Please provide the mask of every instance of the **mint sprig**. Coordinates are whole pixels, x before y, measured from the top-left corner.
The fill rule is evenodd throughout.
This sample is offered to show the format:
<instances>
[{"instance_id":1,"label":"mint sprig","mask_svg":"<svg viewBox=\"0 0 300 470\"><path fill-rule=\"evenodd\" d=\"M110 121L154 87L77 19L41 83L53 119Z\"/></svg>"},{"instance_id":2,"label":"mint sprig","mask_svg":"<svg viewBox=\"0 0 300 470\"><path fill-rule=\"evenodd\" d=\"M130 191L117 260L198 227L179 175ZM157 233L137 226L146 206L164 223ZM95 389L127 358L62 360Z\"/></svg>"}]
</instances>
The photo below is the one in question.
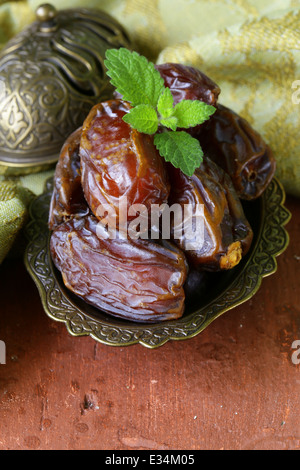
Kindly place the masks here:
<instances>
[{"instance_id":1,"label":"mint sprig","mask_svg":"<svg viewBox=\"0 0 300 470\"><path fill-rule=\"evenodd\" d=\"M203 157L203 153L199 141L183 130L178 131L177 129L187 129L203 123L215 112L215 108L203 102L196 100L183 100L175 105L171 90L164 86L164 81L159 72L144 56L124 48L107 50L105 64L107 71L107 75L111 78L111 82L124 100L130 102L132 106L131 110L123 117L124 121L139 132L154 135L154 143L162 157L188 176L192 176L196 168L200 167ZM156 133L159 129L164 132Z\"/></svg>"},{"instance_id":2,"label":"mint sprig","mask_svg":"<svg viewBox=\"0 0 300 470\"><path fill-rule=\"evenodd\" d=\"M164 81L157 70L155 69L154 64L150 62L143 56L124 48L112 49L107 50L106 55L105 65L107 69L107 75L111 78L111 82L122 96L125 101L129 101L134 106L142 104L149 104L154 107L157 105L158 100L164 89Z\"/></svg>"},{"instance_id":3,"label":"mint sprig","mask_svg":"<svg viewBox=\"0 0 300 470\"><path fill-rule=\"evenodd\" d=\"M165 87L162 93L159 97L157 105L157 110L160 115L164 118L169 118L173 116L174 110L174 100L170 89Z\"/></svg>"},{"instance_id":4,"label":"mint sprig","mask_svg":"<svg viewBox=\"0 0 300 470\"><path fill-rule=\"evenodd\" d=\"M163 132L154 136L154 143L161 155L164 156L165 160L172 163L176 168L180 168L182 172L188 176L192 176L196 168L200 167L203 157L203 152L197 139L193 138L191 135L184 131L176 131L174 132Z\"/></svg>"},{"instance_id":5,"label":"mint sprig","mask_svg":"<svg viewBox=\"0 0 300 470\"><path fill-rule=\"evenodd\" d=\"M201 124L209 118L215 111L214 107L200 101L194 100L183 100L174 106L174 111L173 115L177 118L178 122L178 127L183 128L189 128Z\"/></svg>"},{"instance_id":6,"label":"mint sprig","mask_svg":"<svg viewBox=\"0 0 300 470\"><path fill-rule=\"evenodd\" d=\"M154 108L147 104L140 104L130 110L130 112L123 117L124 121L140 132L148 134L155 134L158 129L158 121L157 114Z\"/></svg>"}]
</instances>

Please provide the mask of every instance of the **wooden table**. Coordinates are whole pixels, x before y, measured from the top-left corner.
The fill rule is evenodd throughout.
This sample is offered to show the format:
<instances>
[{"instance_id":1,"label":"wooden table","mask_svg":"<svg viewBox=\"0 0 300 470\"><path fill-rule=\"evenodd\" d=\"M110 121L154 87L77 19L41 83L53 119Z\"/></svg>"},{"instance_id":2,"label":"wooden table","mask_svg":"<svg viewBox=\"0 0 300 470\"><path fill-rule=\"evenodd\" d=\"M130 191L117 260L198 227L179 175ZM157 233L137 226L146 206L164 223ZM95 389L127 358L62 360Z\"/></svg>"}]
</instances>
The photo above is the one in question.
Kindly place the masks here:
<instances>
[{"instance_id":1,"label":"wooden table","mask_svg":"<svg viewBox=\"0 0 300 470\"><path fill-rule=\"evenodd\" d=\"M36 287L24 268L22 261L7 260L0 268L1 305L0 310L0 339L6 343L6 365L0 365L0 450L13 449L59 449L66 450L81 449L130 450L149 449L154 451L169 450L221 449L229 450L288 449L300 449L300 365L294 364L300 357L292 346L293 342L300 339L300 200L288 198L286 205L293 216L287 227L291 238L289 249L278 258L277 273L264 279L260 289L253 299L223 315L198 336L187 341L170 342L158 349L152 350L139 345L121 348L110 347L97 343L88 337L76 338L69 336L64 325L50 320L44 313Z\"/></svg>"}]
</instances>

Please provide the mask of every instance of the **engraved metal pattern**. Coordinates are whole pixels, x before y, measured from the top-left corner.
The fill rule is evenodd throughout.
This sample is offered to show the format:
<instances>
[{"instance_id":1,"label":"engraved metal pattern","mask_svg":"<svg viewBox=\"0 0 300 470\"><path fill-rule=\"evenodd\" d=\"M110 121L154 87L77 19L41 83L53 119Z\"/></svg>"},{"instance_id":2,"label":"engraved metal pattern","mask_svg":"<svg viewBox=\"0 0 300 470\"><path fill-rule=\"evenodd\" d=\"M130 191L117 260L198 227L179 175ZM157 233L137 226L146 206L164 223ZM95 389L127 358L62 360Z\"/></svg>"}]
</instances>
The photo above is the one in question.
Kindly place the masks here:
<instances>
[{"instance_id":1,"label":"engraved metal pattern","mask_svg":"<svg viewBox=\"0 0 300 470\"><path fill-rule=\"evenodd\" d=\"M64 10L57 12L50 5L39 14L37 9L37 20L9 42L0 54L0 165L24 167L37 165L44 161L48 163L57 160L59 152L67 136L80 126L93 105L112 96L112 88L108 77L105 72L104 61L105 51L112 47L130 47L130 42L123 28L112 18L101 10L79 9Z\"/></svg>"},{"instance_id":2,"label":"engraved metal pattern","mask_svg":"<svg viewBox=\"0 0 300 470\"><path fill-rule=\"evenodd\" d=\"M31 206L31 220L26 229L27 236L30 241L25 254L25 263L28 270L39 290L44 309L48 316L54 320L64 322L69 333L75 336L89 335L96 340L102 343L113 346L125 346L139 343L144 346L155 349L170 340L183 340L191 338L198 334L223 313L248 300L256 293L260 286L263 278L275 272L277 268L276 257L287 248L289 240L288 234L284 227L290 219L290 213L284 206L285 192L278 180L274 178L260 199L260 214L255 214L260 220L255 234L256 238L246 262L233 278L225 290L207 304L195 310L178 320L149 325L130 322L121 322L108 315L91 315L88 306L72 297L64 287L58 276L52 263L49 251L49 243L50 235L47 225L49 206L52 190L52 182L48 182L46 193L35 200Z\"/></svg>"}]
</instances>

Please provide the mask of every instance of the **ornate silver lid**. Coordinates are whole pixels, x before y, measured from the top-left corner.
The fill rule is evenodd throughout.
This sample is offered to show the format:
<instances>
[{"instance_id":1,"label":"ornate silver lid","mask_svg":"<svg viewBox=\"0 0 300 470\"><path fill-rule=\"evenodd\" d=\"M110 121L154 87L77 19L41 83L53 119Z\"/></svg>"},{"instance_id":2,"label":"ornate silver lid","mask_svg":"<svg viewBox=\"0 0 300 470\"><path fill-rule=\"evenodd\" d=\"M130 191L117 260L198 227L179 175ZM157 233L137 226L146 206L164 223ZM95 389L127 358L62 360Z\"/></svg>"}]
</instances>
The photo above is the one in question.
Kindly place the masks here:
<instances>
[{"instance_id":1,"label":"ornate silver lid","mask_svg":"<svg viewBox=\"0 0 300 470\"><path fill-rule=\"evenodd\" d=\"M73 9L57 11L50 4L43 4L36 11L37 20L6 44L0 55L0 173L18 174L38 171L56 162L62 146L68 135L80 126L93 105L112 96L112 89L105 71L104 60L105 52L108 48L131 47L130 41L123 27L109 15L97 9Z\"/></svg>"}]
</instances>

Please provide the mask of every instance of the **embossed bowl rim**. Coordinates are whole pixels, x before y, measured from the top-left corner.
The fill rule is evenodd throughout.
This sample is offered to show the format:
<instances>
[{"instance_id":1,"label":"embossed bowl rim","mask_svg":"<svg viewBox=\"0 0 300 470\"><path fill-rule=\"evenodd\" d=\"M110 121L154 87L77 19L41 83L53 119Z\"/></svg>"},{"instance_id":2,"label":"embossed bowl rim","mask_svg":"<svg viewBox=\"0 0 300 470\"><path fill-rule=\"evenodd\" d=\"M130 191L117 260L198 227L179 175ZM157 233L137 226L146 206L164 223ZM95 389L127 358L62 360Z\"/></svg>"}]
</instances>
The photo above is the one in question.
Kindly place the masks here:
<instances>
[{"instance_id":1,"label":"embossed bowl rim","mask_svg":"<svg viewBox=\"0 0 300 470\"><path fill-rule=\"evenodd\" d=\"M26 232L29 242L25 252L25 265L37 286L45 312L51 319L64 323L69 333L74 336L90 336L100 343L112 346L127 346L139 343L144 346L153 349L161 346L171 340L186 340L199 334L222 314L250 299L258 290L264 277L273 274L277 269L276 257L285 251L289 242L289 236L284 227L290 219L291 213L284 207L285 193L282 184L274 177L264 194L259 198L260 211L259 226L255 240L243 265L232 278L227 288L205 305L177 320L150 324L145 324L122 321L99 312L99 316L92 314L88 305L67 291L53 265L49 250L50 233L47 226L49 207L52 189L52 182L48 182L46 192L32 202L30 209L30 221L26 228Z\"/></svg>"}]
</instances>

